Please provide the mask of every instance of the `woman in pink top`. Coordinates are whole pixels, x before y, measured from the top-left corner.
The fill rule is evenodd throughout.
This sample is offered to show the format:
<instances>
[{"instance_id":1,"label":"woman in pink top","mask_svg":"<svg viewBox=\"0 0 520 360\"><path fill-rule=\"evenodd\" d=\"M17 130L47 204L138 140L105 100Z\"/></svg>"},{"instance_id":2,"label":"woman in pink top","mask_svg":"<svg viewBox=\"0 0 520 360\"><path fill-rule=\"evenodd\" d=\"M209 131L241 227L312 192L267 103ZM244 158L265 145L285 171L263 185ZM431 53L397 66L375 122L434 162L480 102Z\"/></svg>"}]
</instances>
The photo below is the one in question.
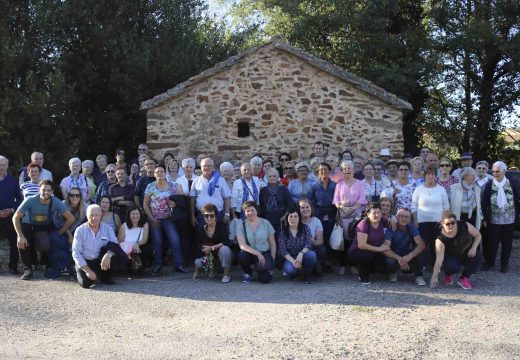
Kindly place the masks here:
<instances>
[{"instance_id":1,"label":"woman in pink top","mask_svg":"<svg viewBox=\"0 0 520 360\"><path fill-rule=\"evenodd\" d=\"M339 181L336 187L333 199L333 204L339 209L338 214L340 218L340 222L344 232L345 245L344 249L348 249L347 242L352 240L347 238L349 224L356 218L360 216L366 204L365 189L363 182L354 178L354 165L352 161L346 160L341 163L340 167L343 173L343 180ZM341 274L345 274L346 270L346 250L341 257L341 264L339 272Z\"/></svg>"}]
</instances>

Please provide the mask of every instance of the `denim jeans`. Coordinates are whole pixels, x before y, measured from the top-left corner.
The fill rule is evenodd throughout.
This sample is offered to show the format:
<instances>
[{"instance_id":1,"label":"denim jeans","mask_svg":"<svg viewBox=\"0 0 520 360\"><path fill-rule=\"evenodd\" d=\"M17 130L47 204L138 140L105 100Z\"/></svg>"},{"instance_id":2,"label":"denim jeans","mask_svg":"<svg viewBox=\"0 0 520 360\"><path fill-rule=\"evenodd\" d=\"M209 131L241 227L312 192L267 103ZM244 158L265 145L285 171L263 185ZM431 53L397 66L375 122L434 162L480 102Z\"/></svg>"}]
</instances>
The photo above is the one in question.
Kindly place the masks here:
<instances>
[{"instance_id":1,"label":"denim jeans","mask_svg":"<svg viewBox=\"0 0 520 360\"><path fill-rule=\"evenodd\" d=\"M180 244L180 238L176 228L170 218L159 220L160 224L159 228L154 228L150 223L150 230L152 242L154 250L154 254L152 266L155 267L161 267L163 258L162 249L163 235L165 235L170 245L174 261L174 266L178 267L182 266L182 256Z\"/></svg>"},{"instance_id":2,"label":"denim jeans","mask_svg":"<svg viewBox=\"0 0 520 360\"><path fill-rule=\"evenodd\" d=\"M461 266L464 266L462 276L468 278L475 273L477 269L481 259L481 255L479 250L477 250L476 254L473 258L467 257L467 256L461 259L460 257L449 255L445 255L443 265L444 271L446 275L451 275L459 272Z\"/></svg>"},{"instance_id":3,"label":"denim jeans","mask_svg":"<svg viewBox=\"0 0 520 360\"><path fill-rule=\"evenodd\" d=\"M317 261L317 254L313 251L309 251L303 255L302 266L302 270L305 275L310 275L316 265ZM283 268L284 272L289 275L293 275L297 273L299 269L295 268L293 264L287 260L285 260Z\"/></svg>"}]
</instances>

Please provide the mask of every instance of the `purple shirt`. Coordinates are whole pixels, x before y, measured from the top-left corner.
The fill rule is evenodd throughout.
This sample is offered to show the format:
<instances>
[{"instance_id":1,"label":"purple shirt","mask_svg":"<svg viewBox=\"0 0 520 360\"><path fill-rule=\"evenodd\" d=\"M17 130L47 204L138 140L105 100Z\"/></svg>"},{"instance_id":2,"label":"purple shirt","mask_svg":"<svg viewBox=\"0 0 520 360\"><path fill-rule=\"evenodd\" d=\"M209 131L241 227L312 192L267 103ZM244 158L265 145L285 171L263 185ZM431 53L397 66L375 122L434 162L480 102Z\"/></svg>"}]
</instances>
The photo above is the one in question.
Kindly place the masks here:
<instances>
[{"instance_id":1,"label":"purple shirt","mask_svg":"<svg viewBox=\"0 0 520 360\"><path fill-rule=\"evenodd\" d=\"M373 227L368 220L363 220L357 225L356 229L358 233L368 234L367 240L367 244L378 247L382 245L385 241L385 228L387 224L386 220L381 220L377 228ZM352 243L350 247L349 252L359 249L357 241L357 236Z\"/></svg>"}]
</instances>

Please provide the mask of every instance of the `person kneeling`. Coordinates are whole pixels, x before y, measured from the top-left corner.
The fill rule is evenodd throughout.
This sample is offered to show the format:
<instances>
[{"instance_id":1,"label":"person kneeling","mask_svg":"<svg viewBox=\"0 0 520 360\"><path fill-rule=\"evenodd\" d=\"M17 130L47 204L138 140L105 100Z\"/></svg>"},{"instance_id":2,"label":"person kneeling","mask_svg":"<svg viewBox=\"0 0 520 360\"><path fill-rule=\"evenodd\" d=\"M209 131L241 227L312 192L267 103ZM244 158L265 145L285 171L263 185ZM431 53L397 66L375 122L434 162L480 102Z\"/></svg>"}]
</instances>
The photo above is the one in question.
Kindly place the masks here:
<instances>
[{"instance_id":1,"label":"person kneeling","mask_svg":"<svg viewBox=\"0 0 520 360\"><path fill-rule=\"evenodd\" d=\"M285 260L283 267L285 273L291 277L295 275L299 270L303 271L305 284L310 284L310 275L317 263L317 257L315 252L311 250L313 245L313 238L309 226L302 222L302 217L297 207L291 207L286 213L283 218L281 231L279 237L280 251Z\"/></svg>"},{"instance_id":2,"label":"person kneeling","mask_svg":"<svg viewBox=\"0 0 520 360\"><path fill-rule=\"evenodd\" d=\"M391 249L385 252L386 257L386 264L390 272L389 277L389 281L397 281L397 272L400 268L403 273L408 273L415 272L416 278L416 284L425 287L426 283L423 277L423 270L425 263L425 244L416 226L410 224L411 218L411 214L408 209L402 208L397 211L397 228L393 231L389 227L385 233L385 239L391 241Z\"/></svg>"},{"instance_id":3,"label":"person kneeling","mask_svg":"<svg viewBox=\"0 0 520 360\"><path fill-rule=\"evenodd\" d=\"M384 252L390 250L390 241L385 240L385 230L388 226L388 222L381 218L381 211L379 203L370 203L367 207L367 218L362 220L357 226L357 234L349 249L348 254L349 261L353 264L359 266L359 279L362 284L366 285L370 284L369 275L372 270L385 273L389 271L386 266L386 259Z\"/></svg>"},{"instance_id":4,"label":"person kneeling","mask_svg":"<svg viewBox=\"0 0 520 360\"><path fill-rule=\"evenodd\" d=\"M197 229L197 246L199 253L195 261L195 272L193 275L193 279L197 278L200 269L204 269L212 279L217 257L223 269L224 274L221 280L222 283L229 283L231 280L230 271L231 263L233 259L233 254L229 246L229 237L226 224L217 220L218 208L214 205L209 203L200 208L205 221L204 229Z\"/></svg>"},{"instance_id":5,"label":"person kneeling","mask_svg":"<svg viewBox=\"0 0 520 360\"><path fill-rule=\"evenodd\" d=\"M99 205L89 205L87 209L87 223L80 225L75 232L72 247L72 254L76 265L78 282L84 288L88 288L99 278L104 284L114 284L112 277L111 266L116 261L127 261L128 259L126 255L120 247L113 231L109 225L101 222L102 211Z\"/></svg>"},{"instance_id":6,"label":"person kneeling","mask_svg":"<svg viewBox=\"0 0 520 360\"><path fill-rule=\"evenodd\" d=\"M251 282L252 271L251 266L254 265L258 273L258 278L261 283L269 283L272 278L272 272L275 266L274 259L276 255L276 244L274 234L275 232L273 227L268 220L258 217L256 205L255 201L246 201L242 206L246 219L242 223L237 225L237 240L241 250L238 255L238 262L244 273L242 279L243 284Z\"/></svg>"},{"instance_id":7,"label":"person kneeling","mask_svg":"<svg viewBox=\"0 0 520 360\"><path fill-rule=\"evenodd\" d=\"M438 287L438 276L441 266L443 266L445 275L444 281L446 285L453 285L453 275L459 272L462 264L464 269L457 283L461 287L466 290L470 290L472 286L468 279L471 275L475 273L480 261L481 256L478 247L481 240L481 235L477 229L469 223L462 221L457 221L455 215L449 211L444 213L441 222L441 233L435 242L436 259L430 284L431 289Z\"/></svg>"}]
</instances>

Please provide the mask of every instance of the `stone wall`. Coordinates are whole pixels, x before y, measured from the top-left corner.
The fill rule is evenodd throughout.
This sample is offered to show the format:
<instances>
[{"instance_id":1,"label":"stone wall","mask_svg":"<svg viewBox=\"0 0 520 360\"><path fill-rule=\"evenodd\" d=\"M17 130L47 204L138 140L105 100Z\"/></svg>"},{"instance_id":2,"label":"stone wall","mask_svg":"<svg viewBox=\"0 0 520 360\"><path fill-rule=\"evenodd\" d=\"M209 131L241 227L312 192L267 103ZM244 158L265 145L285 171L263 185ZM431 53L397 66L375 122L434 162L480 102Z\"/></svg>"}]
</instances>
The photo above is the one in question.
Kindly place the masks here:
<instances>
[{"instance_id":1,"label":"stone wall","mask_svg":"<svg viewBox=\"0 0 520 360\"><path fill-rule=\"evenodd\" d=\"M154 154L159 157L169 150L179 158L205 153L218 160L245 159L257 151L274 160L282 150L290 153L297 158L308 158L313 143L319 140L329 143L331 152L337 152L346 147L368 158L377 155L382 147L389 147L393 154L401 155L403 150L402 123L402 111L376 97L358 89L350 83L328 73L304 61L299 57L271 46L260 48L233 65L188 87L184 92L147 111L148 127L147 141ZM249 123L250 137L238 137L238 123Z\"/></svg>"}]
</instances>

